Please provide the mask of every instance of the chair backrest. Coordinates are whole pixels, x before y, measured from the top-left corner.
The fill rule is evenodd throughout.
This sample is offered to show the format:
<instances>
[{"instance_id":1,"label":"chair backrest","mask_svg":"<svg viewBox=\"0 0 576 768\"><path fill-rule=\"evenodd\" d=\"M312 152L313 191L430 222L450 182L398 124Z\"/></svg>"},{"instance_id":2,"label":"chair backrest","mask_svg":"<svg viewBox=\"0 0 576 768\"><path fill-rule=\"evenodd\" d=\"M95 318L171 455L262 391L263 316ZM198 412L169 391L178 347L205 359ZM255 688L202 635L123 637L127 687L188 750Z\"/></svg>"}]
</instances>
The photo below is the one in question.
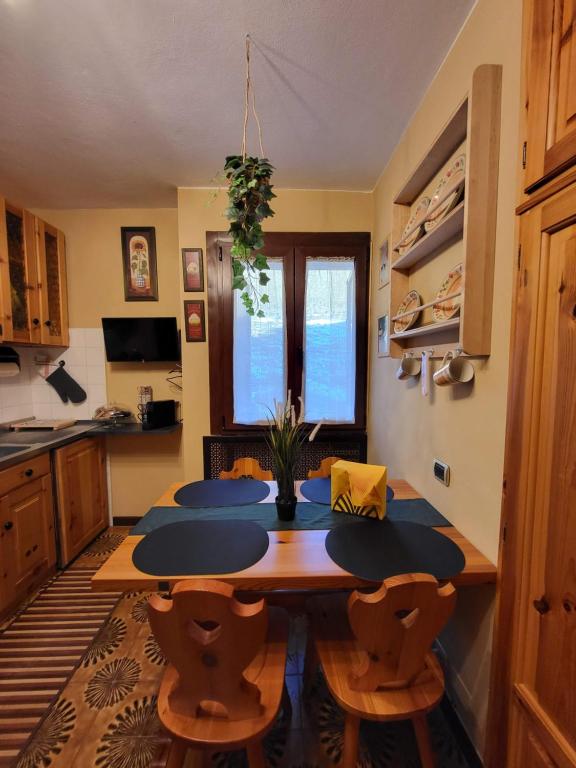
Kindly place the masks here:
<instances>
[{"instance_id":1,"label":"chair backrest","mask_svg":"<svg viewBox=\"0 0 576 768\"><path fill-rule=\"evenodd\" d=\"M258 654L266 639L268 624L267 607L263 599L253 604L240 603L234 597L232 585L215 580L196 579L177 582L168 599L152 594L148 604L148 612L152 630L160 647L170 663L178 671L178 682L168 699L173 710L191 717L206 715L225 715L231 720L241 720L261 715L260 694L258 687L244 678L243 672Z\"/></svg>"},{"instance_id":2,"label":"chair backrest","mask_svg":"<svg viewBox=\"0 0 576 768\"><path fill-rule=\"evenodd\" d=\"M375 691L381 688L401 688L410 686L416 677L425 668L425 659L433 642L450 617L455 606L456 591L450 582L440 587L435 578L428 574L407 574L386 579L377 591L369 594L354 592L348 600L348 614L351 627L359 646L364 652L362 662L352 670L348 682L352 689L360 691Z\"/></svg>"},{"instance_id":3,"label":"chair backrest","mask_svg":"<svg viewBox=\"0 0 576 768\"><path fill-rule=\"evenodd\" d=\"M233 479L250 478L262 480L272 480L273 476L272 471L263 469L260 465L257 459L250 457L236 459L230 471L221 471L219 475L219 479Z\"/></svg>"},{"instance_id":4,"label":"chair backrest","mask_svg":"<svg viewBox=\"0 0 576 768\"><path fill-rule=\"evenodd\" d=\"M323 459L320 464L318 470L308 470L308 479L317 478L330 477L330 472L331 466L335 463L340 460L338 457L331 456Z\"/></svg>"}]
</instances>

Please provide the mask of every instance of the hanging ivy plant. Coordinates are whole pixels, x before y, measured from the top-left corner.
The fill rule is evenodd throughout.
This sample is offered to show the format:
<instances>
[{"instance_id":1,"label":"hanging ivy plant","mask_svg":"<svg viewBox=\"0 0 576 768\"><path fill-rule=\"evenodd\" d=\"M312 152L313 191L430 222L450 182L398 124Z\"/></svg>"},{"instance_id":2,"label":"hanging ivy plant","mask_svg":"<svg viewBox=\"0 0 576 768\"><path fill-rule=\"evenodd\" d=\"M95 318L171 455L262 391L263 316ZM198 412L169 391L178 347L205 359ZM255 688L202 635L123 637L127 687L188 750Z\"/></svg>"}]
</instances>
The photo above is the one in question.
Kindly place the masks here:
<instances>
[{"instance_id":1,"label":"hanging ivy plant","mask_svg":"<svg viewBox=\"0 0 576 768\"><path fill-rule=\"evenodd\" d=\"M274 168L267 159L240 155L233 155L226 158L224 172L228 181L228 191L229 205L225 213L230 223L229 233L234 241L231 251L233 274L232 289L242 291L241 298L249 316L263 317L265 313L261 305L269 304L269 297L264 288L270 279L267 273L269 266L265 255L257 252L264 244L261 221L275 214L269 203L275 196L270 181Z\"/></svg>"}]
</instances>

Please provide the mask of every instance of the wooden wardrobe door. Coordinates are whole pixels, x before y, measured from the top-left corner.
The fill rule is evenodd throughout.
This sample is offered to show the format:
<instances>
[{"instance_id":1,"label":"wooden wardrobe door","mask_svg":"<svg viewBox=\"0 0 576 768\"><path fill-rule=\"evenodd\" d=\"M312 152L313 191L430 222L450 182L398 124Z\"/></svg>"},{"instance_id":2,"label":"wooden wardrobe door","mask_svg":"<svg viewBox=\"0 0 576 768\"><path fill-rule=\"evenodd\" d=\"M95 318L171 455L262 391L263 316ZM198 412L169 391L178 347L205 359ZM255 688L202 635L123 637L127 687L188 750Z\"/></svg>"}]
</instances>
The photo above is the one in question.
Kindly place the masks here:
<instances>
[{"instance_id":1,"label":"wooden wardrobe door","mask_svg":"<svg viewBox=\"0 0 576 768\"><path fill-rule=\"evenodd\" d=\"M576 0L528 0L525 4L527 39L525 43L528 49L525 59L525 103L527 127L526 137L524 190L529 193L543 182L576 163Z\"/></svg>"},{"instance_id":2,"label":"wooden wardrobe door","mask_svg":"<svg viewBox=\"0 0 576 768\"><path fill-rule=\"evenodd\" d=\"M518 597L517 630L512 651L512 735L508 766L543 766L576 767L576 517L576 279L576 189L570 188L524 215L521 228L522 261L525 267L519 278L526 284L532 284L531 294L536 303L520 322L529 323L535 332L528 336L534 353L521 388L522 396L512 403L512 410L522 408L525 442L518 447L519 458L506 466L506 477L516 489L517 515L514 533L519 556L517 560ZM512 384L517 372L513 365L511 370ZM516 349L515 358L524 353Z\"/></svg>"}]
</instances>

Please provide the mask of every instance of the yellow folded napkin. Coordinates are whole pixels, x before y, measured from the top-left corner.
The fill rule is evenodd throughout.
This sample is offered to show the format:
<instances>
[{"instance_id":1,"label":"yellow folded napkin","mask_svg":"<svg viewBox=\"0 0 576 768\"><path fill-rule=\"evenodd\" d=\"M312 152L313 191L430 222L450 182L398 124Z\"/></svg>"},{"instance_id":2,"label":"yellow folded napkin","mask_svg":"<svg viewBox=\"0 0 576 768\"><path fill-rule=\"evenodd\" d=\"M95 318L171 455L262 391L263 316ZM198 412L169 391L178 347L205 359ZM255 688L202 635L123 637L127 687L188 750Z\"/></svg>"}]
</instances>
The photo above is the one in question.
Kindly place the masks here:
<instances>
[{"instance_id":1,"label":"yellow folded napkin","mask_svg":"<svg viewBox=\"0 0 576 768\"><path fill-rule=\"evenodd\" d=\"M339 460L331 466L331 505L333 510L383 519L386 514L387 469L385 466L364 464L343 460Z\"/></svg>"}]
</instances>

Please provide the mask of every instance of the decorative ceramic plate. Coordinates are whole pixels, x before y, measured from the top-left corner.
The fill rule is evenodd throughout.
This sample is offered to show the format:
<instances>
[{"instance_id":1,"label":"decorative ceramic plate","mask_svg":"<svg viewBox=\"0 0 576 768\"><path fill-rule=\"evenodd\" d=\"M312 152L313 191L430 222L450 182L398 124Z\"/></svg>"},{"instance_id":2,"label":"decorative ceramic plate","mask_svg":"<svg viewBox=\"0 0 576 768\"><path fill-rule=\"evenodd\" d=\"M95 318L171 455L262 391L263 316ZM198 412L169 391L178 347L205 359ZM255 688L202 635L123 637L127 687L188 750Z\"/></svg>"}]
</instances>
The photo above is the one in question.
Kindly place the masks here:
<instances>
[{"instance_id":1,"label":"decorative ceramic plate","mask_svg":"<svg viewBox=\"0 0 576 768\"><path fill-rule=\"evenodd\" d=\"M397 309L396 315L412 310L416 310L422 303L421 298L415 290L411 290L405 297ZM412 327L417 321L422 311L418 310L411 314L394 321L394 333L400 333L405 331Z\"/></svg>"},{"instance_id":2,"label":"decorative ceramic plate","mask_svg":"<svg viewBox=\"0 0 576 768\"><path fill-rule=\"evenodd\" d=\"M450 296L461 291L463 287L463 265L459 264L447 275L443 282L437 295L438 302L433 305L432 311L434 322L440 322L448 320L452 318L459 312L461 304L462 296L444 301L444 297Z\"/></svg>"},{"instance_id":3,"label":"decorative ceramic plate","mask_svg":"<svg viewBox=\"0 0 576 768\"><path fill-rule=\"evenodd\" d=\"M403 232L399 243L396 250L401 254L408 250L419 238L422 233L422 223L424 220L430 204L430 197L422 197L418 202Z\"/></svg>"},{"instance_id":4,"label":"decorative ceramic plate","mask_svg":"<svg viewBox=\"0 0 576 768\"><path fill-rule=\"evenodd\" d=\"M427 232L432 230L455 207L460 200L464 191L465 175L465 155L463 154L456 158L445 173L441 178L431 200L424 224L424 227Z\"/></svg>"}]
</instances>

